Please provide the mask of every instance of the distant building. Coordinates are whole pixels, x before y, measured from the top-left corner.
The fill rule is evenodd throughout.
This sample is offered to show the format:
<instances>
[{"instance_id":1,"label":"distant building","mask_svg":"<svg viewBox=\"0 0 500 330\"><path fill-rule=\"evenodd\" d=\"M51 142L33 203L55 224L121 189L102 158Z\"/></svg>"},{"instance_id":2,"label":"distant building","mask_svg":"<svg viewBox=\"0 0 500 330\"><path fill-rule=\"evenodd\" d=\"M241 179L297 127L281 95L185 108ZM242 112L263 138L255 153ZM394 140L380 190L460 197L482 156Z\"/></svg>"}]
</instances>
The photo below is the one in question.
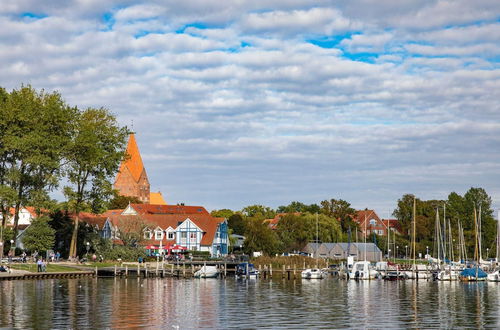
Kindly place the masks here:
<instances>
[{"instance_id":1,"label":"distant building","mask_svg":"<svg viewBox=\"0 0 500 330\"><path fill-rule=\"evenodd\" d=\"M302 250L302 252L316 258L346 259L348 256L352 256L357 260L365 260L365 254L367 261L382 261L382 251L373 243L308 243Z\"/></svg>"},{"instance_id":2,"label":"distant building","mask_svg":"<svg viewBox=\"0 0 500 330\"><path fill-rule=\"evenodd\" d=\"M402 235L403 233L401 224L398 219L382 219L382 221L385 225L388 228L393 232L394 232L397 234Z\"/></svg>"},{"instance_id":3,"label":"distant building","mask_svg":"<svg viewBox=\"0 0 500 330\"><path fill-rule=\"evenodd\" d=\"M19 215L18 224L18 231L16 239L16 247L18 248L25 249L23 244L22 239L24 235L24 231L31 225L32 221L38 217L38 216L34 207L27 206L25 207L20 207L18 214ZM7 217L6 222L6 226L10 227L14 227L14 220L15 208L10 208ZM45 214L49 211L45 210L40 211ZM2 214L0 214L0 223L3 218Z\"/></svg>"},{"instance_id":4,"label":"distant building","mask_svg":"<svg viewBox=\"0 0 500 330\"><path fill-rule=\"evenodd\" d=\"M120 195L124 196L135 197L144 203L150 203L150 185L135 138L135 134L130 134L126 152L126 157L122 162L114 184L114 189L118 190Z\"/></svg>"},{"instance_id":5,"label":"distant building","mask_svg":"<svg viewBox=\"0 0 500 330\"><path fill-rule=\"evenodd\" d=\"M368 236L373 233L377 235L383 236L387 235L387 227L379 217L374 210L365 209L358 211L354 219L355 222L357 223L362 235L365 235L365 228L366 230L366 235Z\"/></svg>"}]
</instances>

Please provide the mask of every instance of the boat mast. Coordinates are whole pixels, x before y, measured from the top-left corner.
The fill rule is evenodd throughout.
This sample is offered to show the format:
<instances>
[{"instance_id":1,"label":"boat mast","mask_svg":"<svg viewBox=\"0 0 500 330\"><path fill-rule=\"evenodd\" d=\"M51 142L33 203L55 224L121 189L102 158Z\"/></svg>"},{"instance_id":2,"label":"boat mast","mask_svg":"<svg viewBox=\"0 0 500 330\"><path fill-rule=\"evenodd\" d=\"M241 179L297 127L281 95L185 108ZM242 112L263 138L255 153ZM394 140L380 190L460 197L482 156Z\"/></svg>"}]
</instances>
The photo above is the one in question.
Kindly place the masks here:
<instances>
[{"instance_id":1,"label":"boat mast","mask_svg":"<svg viewBox=\"0 0 500 330\"><path fill-rule=\"evenodd\" d=\"M444 203L443 207L444 211L443 212L443 232L442 236L443 252L443 262L446 262L447 250L447 245L446 247L447 241L447 237L446 239L447 231L446 210L446 206Z\"/></svg>"},{"instance_id":2,"label":"boat mast","mask_svg":"<svg viewBox=\"0 0 500 330\"><path fill-rule=\"evenodd\" d=\"M364 261L366 261L366 243L367 245L366 240L367 230L367 226L366 222L367 222L366 210L365 211L364 231Z\"/></svg>"},{"instance_id":3,"label":"boat mast","mask_svg":"<svg viewBox=\"0 0 500 330\"><path fill-rule=\"evenodd\" d=\"M416 263L415 265L416 259L416 198L414 195L413 212L413 233L412 237L413 255L413 269L415 272L416 267Z\"/></svg>"},{"instance_id":4,"label":"boat mast","mask_svg":"<svg viewBox=\"0 0 500 330\"><path fill-rule=\"evenodd\" d=\"M319 229L318 218L318 214L316 211L316 256L314 257L318 258L319 239Z\"/></svg>"},{"instance_id":5,"label":"boat mast","mask_svg":"<svg viewBox=\"0 0 500 330\"><path fill-rule=\"evenodd\" d=\"M496 248L496 260L497 264L499 262L500 252L500 210L498 210L497 215L497 231Z\"/></svg>"},{"instance_id":6,"label":"boat mast","mask_svg":"<svg viewBox=\"0 0 500 330\"><path fill-rule=\"evenodd\" d=\"M482 223L481 210L481 204L479 205L478 218L478 251L479 263L481 263L483 259L482 258L482 248L481 244L482 238L482 226L481 221Z\"/></svg>"}]
</instances>

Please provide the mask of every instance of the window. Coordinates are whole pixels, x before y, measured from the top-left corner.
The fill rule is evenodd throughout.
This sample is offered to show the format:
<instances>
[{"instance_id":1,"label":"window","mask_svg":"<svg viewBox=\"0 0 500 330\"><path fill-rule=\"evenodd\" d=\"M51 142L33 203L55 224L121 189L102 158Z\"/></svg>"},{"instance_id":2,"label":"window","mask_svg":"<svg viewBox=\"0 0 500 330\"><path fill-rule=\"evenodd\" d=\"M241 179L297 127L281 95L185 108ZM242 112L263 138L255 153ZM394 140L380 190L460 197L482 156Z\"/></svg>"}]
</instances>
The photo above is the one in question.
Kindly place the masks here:
<instances>
[{"instance_id":1,"label":"window","mask_svg":"<svg viewBox=\"0 0 500 330\"><path fill-rule=\"evenodd\" d=\"M168 232L167 236L168 240L173 240L174 238L174 232Z\"/></svg>"},{"instance_id":2,"label":"window","mask_svg":"<svg viewBox=\"0 0 500 330\"><path fill-rule=\"evenodd\" d=\"M151 239L152 237L152 232L149 230L148 230L144 232L144 238L147 239Z\"/></svg>"},{"instance_id":3,"label":"window","mask_svg":"<svg viewBox=\"0 0 500 330\"><path fill-rule=\"evenodd\" d=\"M190 240L192 241L196 241L197 237L197 233L195 232L191 232L190 235Z\"/></svg>"},{"instance_id":4,"label":"window","mask_svg":"<svg viewBox=\"0 0 500 330\"><path fill-rule=\"evenodd\" d=\"M371 219L369 223L371 226L375 226L376 224L376 220L375 219Z\"/></svg>"},{"instance_id":5,"label":"window","mask_svg":"<svg viewBox=\"0 0 500 330\"><path fill-rule=\"evenodd\" d=\"M378 235L383 235L383 230L378 230Z\"/></svg>"},{"instance_id":6,"label":"window","mask_svg":"<svg viewBox=\"0 0 500 330\"><path fill-rule=\"evenodd\" d=\"M181 238L186 239L187 237L187 232L181 232Z\"/></svg>"},{"instance_id":7,"label":"window","mask_svg":"<svg viewBox=\"0 0 500 330\"><path fill-rule=\"evenodd\" d=\"M158 240L162 240L163 236L163 232L160 230L156 230L155 233L155 239Z\"/></svg>"}]
</instances>

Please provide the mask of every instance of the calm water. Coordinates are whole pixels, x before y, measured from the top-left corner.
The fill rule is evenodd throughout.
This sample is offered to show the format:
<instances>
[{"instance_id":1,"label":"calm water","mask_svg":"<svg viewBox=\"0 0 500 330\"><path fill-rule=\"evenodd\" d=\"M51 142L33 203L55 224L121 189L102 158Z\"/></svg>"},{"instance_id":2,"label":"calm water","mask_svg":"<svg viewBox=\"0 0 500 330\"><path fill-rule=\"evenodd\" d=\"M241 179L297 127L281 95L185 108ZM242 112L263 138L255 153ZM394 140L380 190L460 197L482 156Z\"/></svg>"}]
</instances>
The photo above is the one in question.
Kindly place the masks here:
<instances>
[{"instance_id":1,"label":"calm water","mask_svg":"<svg viewBox=\"0 0 500 330\"><path fill-rule=\"evenodd\" d=\"M357 328L478 328L482 327L500 328L500 285L495 283L472 283L416 282L408 281L396 282L374 281L368 282L342 281L335 279L318 280L276 281L261 280L245 282L229 278L225 280L129 279L87 279L22 281L0 281L0 327L29 328L112 328L135 327L184 329L201 328Z\"/></svg>"}]
</instances>

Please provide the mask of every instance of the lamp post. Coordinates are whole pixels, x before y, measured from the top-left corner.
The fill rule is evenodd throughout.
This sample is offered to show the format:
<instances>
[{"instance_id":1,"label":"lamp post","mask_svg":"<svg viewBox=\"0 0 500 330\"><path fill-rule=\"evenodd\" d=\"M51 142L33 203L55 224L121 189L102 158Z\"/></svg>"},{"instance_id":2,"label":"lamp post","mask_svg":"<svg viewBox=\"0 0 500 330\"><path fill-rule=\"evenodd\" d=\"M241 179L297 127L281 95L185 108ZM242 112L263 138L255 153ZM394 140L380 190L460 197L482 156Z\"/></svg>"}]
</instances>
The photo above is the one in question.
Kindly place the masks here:
<instances>
[{"instance_id":1,"label":"lamp post","mask_svg":"<svg viewBox=\"0 0 500 330\"><path fill-rule=\"evenodd\" d=\"M405 245L405 259L408 259L408 245Z\"/></svg>"},{"instance_id":2,"label":"lamp post","mask_svg":"<svg viewBox=\"0 0 500 330\"><path fill-rule=\"evenodd\" d=\"M88 242L86 242L86 254L87 252L86 256L87 262L88 260L88 255L90 248L90 243Z\"/></svg>"},{"instance_id":3,"label":"lamp post","mask_svg":"<svg viewBox=\"0 0 500 330\"><path fill-rule=\"evenodd\" d=\"M389 247L388 252L388 260L390 263L390 254L391 250Z\"/></svg>"},{"instance_id":4,"label":"lamp post","mask_svg":"<svg viewBox=\"0 0 500 330\"><path fill-rule=\"evenodd\" d=\"M0 264L2 263L3 257L3 245L4 245L3 241L0 241Z\"/></svg>"},{"instance_id":5,"label":"lamp post","mask_svg":"<svg viewBox=\"0 0 500 330\"><path fill-rule=\"evenodd\" d=\"M429 248L430 247L426 246L426 258L429 258Z\"/></svg>"},{"instance_id":6,"label":"lamp post","mask_svg":"<svg viewBox=\"0 0 500 330\"><path fill-rule=\"evenodd\" d=\"M396 246L396 257L399 258L399 251L398 253L399 249L399 246Z\"/></svg>"},{"instance_id":7,"label":"lamp post","mask_svg":"<svg viewBox=\"0 0 500 330\"><path fill-rule=\"evenodd\" d=\"M12 263L12 259L14 255L15 251L15 247L13 246L14 244L14 240L11 239L10 242L11 246L10 244L9 256L8 260L10 265L11 261Z\"/></svg>"},{"instance_id":8,"label":"lamp post","mask_svg":"<svg viewBox=\"0 0 500 330\"><path fill-rule=\"evenodd\" d=\"M486 257L488 261L489 255L489 248L487 248L487 252Z\"/></svg>"}]
</instances>

